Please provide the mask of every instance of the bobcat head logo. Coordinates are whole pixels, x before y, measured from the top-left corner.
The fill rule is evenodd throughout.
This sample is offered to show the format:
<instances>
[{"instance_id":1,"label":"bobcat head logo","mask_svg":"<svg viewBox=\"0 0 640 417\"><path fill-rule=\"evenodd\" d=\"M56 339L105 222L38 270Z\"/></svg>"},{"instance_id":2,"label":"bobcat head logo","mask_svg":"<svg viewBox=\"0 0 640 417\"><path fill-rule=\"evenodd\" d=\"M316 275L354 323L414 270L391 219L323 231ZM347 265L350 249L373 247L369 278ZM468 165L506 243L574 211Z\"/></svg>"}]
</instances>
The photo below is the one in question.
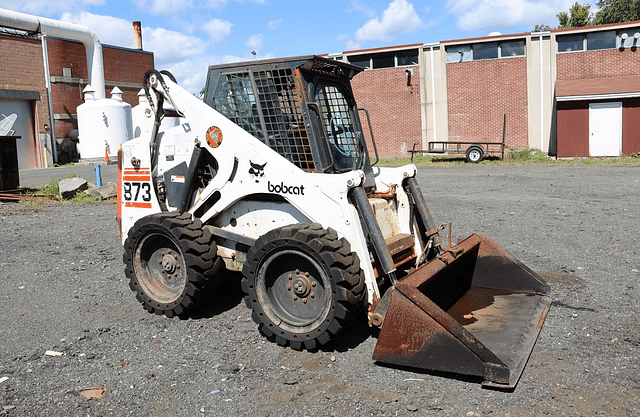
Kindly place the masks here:
<instances>
[{"instance_id":1,"label":"bobcat head logo","mask_svg":"<svg viewBox=\"0 0 640 417\"><path fill-rule=\"evenodd\" d=\"M260 165L256 164L251 161L250 162L251 167L249 170L249 174L255 181L257 184L264 175L264 169L267 163Z\"/></svg>"}]
</instances>

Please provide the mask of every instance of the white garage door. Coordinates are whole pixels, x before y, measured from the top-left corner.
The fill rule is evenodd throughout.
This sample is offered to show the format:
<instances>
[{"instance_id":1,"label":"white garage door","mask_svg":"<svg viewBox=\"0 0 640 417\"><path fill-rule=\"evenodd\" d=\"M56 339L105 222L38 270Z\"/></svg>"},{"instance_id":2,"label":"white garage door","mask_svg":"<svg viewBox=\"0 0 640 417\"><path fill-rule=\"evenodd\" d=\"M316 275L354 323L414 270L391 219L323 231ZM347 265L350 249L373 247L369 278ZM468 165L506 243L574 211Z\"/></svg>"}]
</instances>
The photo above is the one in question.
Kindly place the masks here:
<instances>
[{"instance_id":1,"label":"white garage door","mask_svg":"<svg viewBox=\"0 0 640 417\"><path fill-rule=\"evenodd\" d=\"M611 103L593 103L589 105L589 152L590 156L620 156L622 148L622 102L613 102Z\"/></svg>"},{"instance_id":2,"label":"white garage door","mask_svg":"<svg viewBox=\"0 0 640 417\"><path fill-rule=\"evenodd\" d=\"M17 100L0 100L0 122L6 118L13 119L12 115L16 115L15 120L11 129L16 132L12 135L21 136L21 139L17 140L18 165L20 169L37 168L37 149L34 137L34 121L31 103L29 101Z\"/></svg>"}]
</instances>

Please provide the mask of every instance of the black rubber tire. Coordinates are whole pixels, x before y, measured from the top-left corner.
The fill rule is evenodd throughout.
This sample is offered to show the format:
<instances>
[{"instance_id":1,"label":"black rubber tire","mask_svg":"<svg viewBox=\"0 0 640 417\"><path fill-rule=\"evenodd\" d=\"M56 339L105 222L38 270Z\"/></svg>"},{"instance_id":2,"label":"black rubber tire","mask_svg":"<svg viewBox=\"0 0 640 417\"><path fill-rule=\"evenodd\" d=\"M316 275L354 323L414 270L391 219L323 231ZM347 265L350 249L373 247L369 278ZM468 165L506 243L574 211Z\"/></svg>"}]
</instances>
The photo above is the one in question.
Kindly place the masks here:
<instances>
[{"instance_id":1,"label":"black rubber tire","mask_svg":"<svg viewBox=\"0 0 640 417\"><path fill-rule=\"evenodd\" d=\"M252 316L264 336L282 346L289 346L296 350L314 350L339 336L355 319L362 312L366 291L364 277L357 254L352 252L349 243L344 239L338 239L337 233L331 229L325 229L319 224L300 223L272 230L259 238L247 254L247 260L243 268L242 286L247 307L253 310Z\"/></svg>"},{"instance_id":2,"label":"black rubber tire","mask_svg":"<svg viewBox=\"0 0 640 417\"><path fill-rule=\"evenodd\" d=\"M210 232L203 228L200 220L192 221L190 213L165 212L144 217L138 220L130 230L124 246L125 250L123 257L125 265L125 274L130 280L129 286L136 293L136 297L146 310L159 315L164 314L169 317L186 316L196 308L199 303L207 300L213 294L220 274L216 274L224 263L217 253L217 247Z\"/></svg>"},{"instance_id":3,"label":"black rubber tire","mask_svg":"<svg viewBox=\"0 0 640 417\"><path fill-rule=\"evenodd\" d=\"M481 147L476 146L472 146L467 149L466 154L466 161L470 163L478 163L482 161L484 157L484 152Z\"/></svg>"}]
</instances>

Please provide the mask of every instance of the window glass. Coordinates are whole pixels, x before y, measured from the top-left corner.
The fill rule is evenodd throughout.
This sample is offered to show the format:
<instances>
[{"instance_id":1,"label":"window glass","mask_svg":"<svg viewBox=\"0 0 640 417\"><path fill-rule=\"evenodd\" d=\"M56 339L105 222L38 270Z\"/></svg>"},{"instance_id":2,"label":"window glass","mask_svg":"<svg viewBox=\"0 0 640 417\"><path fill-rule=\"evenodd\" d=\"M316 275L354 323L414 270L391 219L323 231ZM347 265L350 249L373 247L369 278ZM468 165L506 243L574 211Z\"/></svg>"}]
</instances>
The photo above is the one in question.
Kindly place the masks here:
<instances>
[{"instance_id":1,"label":"window glass","mask_svg":"<svg viewBox=\"0 0 640 417\"><path fill-rule=\"evenodd\" d=\"M359 135L356 131L351 105L347 99L348 95L344 95L338 86L331 84L325 84L321 81L315 92L315 100L319 106L324 127L330 147L335 168L339 171L344 172L356 169L359 165L361 157L359 145Z\"/></svg>"},{"instance_id":2,"label":"window glass","mask_svg":"<svg viewBox=\"0 0 640 417\"><path fill-rule=\"evenodd\" d=\"M497 42L488 42L490 43L473 44L473 60L480 60L498 58L498 46Z\"/></svg>"},{"instance_id":3,"label":"window glass","mask_svg":"<svg viewBox=\"0 0 640 417\"><path fill-rule=\"evenodd\" d=\"M587 50L612 49L616 47L616 31L607 31L605 32L595 32L586 34L587 44Z\"/></svg>"},{"instance_id":4,"label":"window glass","mask_svg":"<svg viewBox=\"0 0 640 417\"><path fill-rule=\"evenodd\" d=\"M351 64L360 66L364 68L370 68L370 60L371 56L369 55L358 55L354 56L348 56L348 60Z\"/></svg>"},{"instance_id":5,"label":"window glass","mask_svg":"<svg viewBox=\"0 0 640 417\"><path fill-rule=\"evenodd\" d=\"M447 58L447 62L456 62L471 61L471 49L470 45L457 45L446 48Z\"/></svg>"},{"instance_id":6,"label":"window glass","mask_svg":"<svg viewBox=\"0 0 640 417\"><path fill-rule=\"evenodd\" d=\"M564 36L558 36L557 38L558 48L558 52L580 51L584 49L583 45L584 35L566 35Z\"/></svg>"},{"instance_id":7,"label":"window glass","mask_svg":"<svg viewBox=\"0 0 640 417\"><path fill-rule=\"evenodd\" d=\"M395 66L394 53L382 53L373 55L373 69L389 68L393 68Z\"/></svg>"},{"instance_id":8,"label":"window glass","mask_svg":"<svg viewBox=\"0 0 640 417\"><path fill-rule=\"evenodd\" d=\"M501 52L501 57L520 56L525 56L525 44L524 40L518 40L516 41L511 41L501 42L500 46Z\"/></svg>"},{"instance_id":9,"label":"window glass","mask_svg":"<svg viewBox=\"0 0 640 417\"><path fill-rule=\"evenodd\" d=\"M397 65L400 66L414 65L418 65L418 50L411 50L409 51L400 51L396 53L397 59Z\"/></svg>"}]
</instances>

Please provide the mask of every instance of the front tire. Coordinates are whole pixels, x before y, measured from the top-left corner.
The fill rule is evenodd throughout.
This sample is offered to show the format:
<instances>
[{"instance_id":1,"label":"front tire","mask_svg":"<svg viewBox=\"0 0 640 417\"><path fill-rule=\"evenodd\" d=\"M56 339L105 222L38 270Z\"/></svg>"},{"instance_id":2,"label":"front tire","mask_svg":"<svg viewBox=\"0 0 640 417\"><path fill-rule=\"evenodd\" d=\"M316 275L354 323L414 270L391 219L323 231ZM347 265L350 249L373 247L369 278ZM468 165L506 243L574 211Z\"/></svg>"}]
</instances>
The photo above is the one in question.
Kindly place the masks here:
<instances>
[{"instance_id":1,"label":"front tire","mask_svg":"<svg viewBox=\"0 0 640 417\"><path fill-rule=\"evenodd\" d=\"M138 220L131 229L125 242L125 252L123 256L126 276L130 279L130 288L136 293L136 297L148 311L157 314L164 314L169 317L186 315L194 310L199 302L203 301L213 294L217 282L218 272L223 262L217 254L217 247L210 232L202 227L200 220L192 221L189 213L182 214L175 212L150 215Z\"/></svg>"},{"instance_id":2,"label":"front tire","mask_svg":"<svg viewBox=\"0 0 640 417\"><path fill-rule=\"evenodd\" d=\"M247 255L247 261L244 266L242 285L247 306L253 310L252 316L264 336L282 346L288 345L297 350L304 349L312 350L333 340L348 327L362 310L365 293L364 277L357 254L351 252L349 243L343 239L338 239L337 233L331 229L326 230L319 224L301 223L272 230L258 239Z\"/></svg>"}]
</instances>

